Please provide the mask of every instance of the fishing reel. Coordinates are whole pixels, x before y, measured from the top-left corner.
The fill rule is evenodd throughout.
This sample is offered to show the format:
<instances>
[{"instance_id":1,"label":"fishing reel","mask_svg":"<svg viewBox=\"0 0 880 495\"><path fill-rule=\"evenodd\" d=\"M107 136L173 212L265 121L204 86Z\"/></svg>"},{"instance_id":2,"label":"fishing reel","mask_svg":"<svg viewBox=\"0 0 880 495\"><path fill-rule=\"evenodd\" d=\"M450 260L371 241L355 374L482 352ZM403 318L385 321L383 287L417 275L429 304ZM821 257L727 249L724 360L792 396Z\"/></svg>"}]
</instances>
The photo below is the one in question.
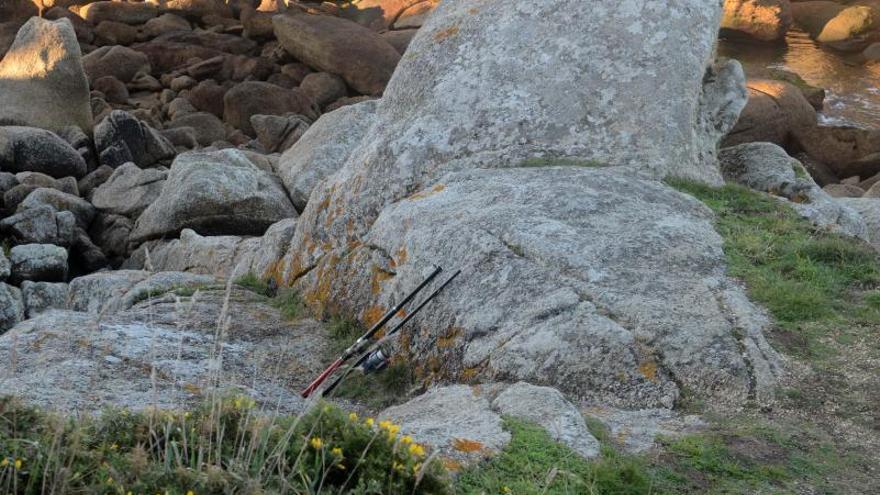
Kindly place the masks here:
<instances>
[{"instance_id":1,"label":"fishing reel","mask_svg":"<svg viewBox=\"0 0 880 495\"><path fill-rule=\"evenodd\" d=\"M371 353L361 365L361 369L365 375L381 371L388 367L390 356L380 347Z\"/></svg>"}]
</instances>

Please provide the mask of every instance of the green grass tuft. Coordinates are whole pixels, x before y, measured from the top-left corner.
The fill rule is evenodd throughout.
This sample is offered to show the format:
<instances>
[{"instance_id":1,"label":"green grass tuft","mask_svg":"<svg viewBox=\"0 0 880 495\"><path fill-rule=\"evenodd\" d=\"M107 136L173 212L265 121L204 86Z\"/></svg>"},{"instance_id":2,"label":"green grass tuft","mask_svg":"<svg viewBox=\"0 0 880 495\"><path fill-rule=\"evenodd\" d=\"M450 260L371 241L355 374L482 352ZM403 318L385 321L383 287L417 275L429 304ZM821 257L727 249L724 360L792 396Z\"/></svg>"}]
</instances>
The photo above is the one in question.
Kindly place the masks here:
<instances>
[{"instance_id":1,"label":"green grass tuft","mask_svg":"<svg viewBox=\"0 0 880 495\"><path fill-rule=\"evenodd\" d=\"M591 160L583 160L571 158L543 157L534 157L525 160L519 164L519 167L526 168L533 168L554 167L563 166L584 167L593 168L604 167L605 165L597 161Z\"/></svg>"},{"instance_id":2,"label":"green grass tuft","mask_svg":"<svg viewBox=\"0 0 880 495\"><path fill-rule=\"evenodd\" d=\"M261 279L255 274L253 272L250 272L235 279L234 282L237 286L243 287L263 296L267 296L269 291L267 282Z\"/></svg>"},{"instance_id":3,"label":"green grass tuft","mask_svg":"<svg viewBox=\"0 0 880 495\"><path fill-rule=\"evenodd\" d=\"M292 289L279 289L278 294L271 302L272 306L279 310L282 317L290 322L301 318L306 314L306 308L298 292Z\"/></svg>"}]
</instances>

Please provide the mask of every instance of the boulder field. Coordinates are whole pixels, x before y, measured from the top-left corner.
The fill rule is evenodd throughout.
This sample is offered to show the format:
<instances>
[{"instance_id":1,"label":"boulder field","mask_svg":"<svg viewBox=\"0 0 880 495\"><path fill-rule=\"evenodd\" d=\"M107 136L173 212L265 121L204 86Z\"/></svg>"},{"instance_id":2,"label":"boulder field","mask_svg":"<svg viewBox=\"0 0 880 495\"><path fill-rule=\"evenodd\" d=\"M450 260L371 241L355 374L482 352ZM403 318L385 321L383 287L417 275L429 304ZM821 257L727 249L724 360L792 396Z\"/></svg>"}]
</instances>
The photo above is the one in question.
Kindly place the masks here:
<instances>
[{"instance_id":1,"label":"boulder field","mask_svg":"<svg viewBox=\"0 0 880 495\"><path fill-rule=\"evenodd\" d=\"M875 8L867 1L836 9L825 2L671 0L660 2L581 1L362 0L350 3L150 0L143 2L84 1L32 11L29 1L0 6L0 360L0 395L14 394L32 403L68 411L96 411L107 405L174 408L195 405L211 390L237 387L271 410L299 412L310 406L296 394L322 367L333 345L326 323L332 316L372 324L438 264L462 276L416 318L393 350L410 366L420 387L380 413L451 457L467 462L502 449L511 439L501 426L504 415L534 421L585 458L600 453L582 415L588 405L612 432L638 423L654 433L695 428L701 421L672 411L686 393L730 410L747 403L770 404L787 365L764 337L772 321L730 274L712 209L669 185L674 180L716 186L732 182L784 201L816 226L880 246L879 149L876 131L819 127L820 91L781 80L747 81L738 62L714 57L719 27L777 41L794 21L808 30L817 16L832 17L813 37L836 48L855 46L873 36L844 24ZM465 437L482 446L475 456L462 455L453 445ZM300 297L293 310L264 295L279 291ZM650 449L648 434L632 439L632 451Z\"/></svg>"}]
</instances>

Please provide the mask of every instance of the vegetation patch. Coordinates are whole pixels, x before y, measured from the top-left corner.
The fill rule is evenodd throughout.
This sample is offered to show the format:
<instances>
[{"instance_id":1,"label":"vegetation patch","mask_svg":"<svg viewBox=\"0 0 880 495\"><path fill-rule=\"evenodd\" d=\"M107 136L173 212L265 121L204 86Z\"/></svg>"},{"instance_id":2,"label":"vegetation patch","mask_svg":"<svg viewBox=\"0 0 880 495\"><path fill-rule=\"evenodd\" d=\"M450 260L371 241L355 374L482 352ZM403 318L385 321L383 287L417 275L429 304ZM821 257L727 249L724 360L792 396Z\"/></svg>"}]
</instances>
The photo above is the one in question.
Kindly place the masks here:
<instances>
[{"instance_id":1,"label":"vegetation patch","mask_svg":"<svg viewBox=\"0 0 880 495\"><path fill-rule=\"evenodd\" d=\"M329 405L320 405L302 417L262 417L251 399L241 396L210 402L193 412L151 411L136 413L120 410L105 411L101 416L71 419L39 411L7 398L0 399L0 493L15 495L58 493L118 494L137 493L199 494L262 493L314 494L449 493L448 479L440 463L427 457L425 449L409 437L399 436L399 426L388 423L375 424L371 418L361 419Z\"/></svg>"},{"instance_id":2,"label":"vegetation patch","mask_svg":"<svg viewBox=\"0 0 880 495\"><path fill-rule=\"evenodd\" d=\"M279 310L282 317L289 321L297 320L305 316L306 312L306 308L298 292L292 289L287 288L283 289L279 289L277 296L271 300L271 305Z\"/></svg>"},{"instance_id":3,"label":"vegetation patch","mask_svg":"<svg viewBox=\"0 0 880 495\"><path fill-rule=\"evenodd\" d=\"M538 157L534 157L525 160L520 163L519 167L528 168L558 167L561 166L584 167L593 168L603 167L607 165L600 162L592 160L583 160L571 158L547 157L548 158Z\"/></svg>"},{"instance_id":4,"label":"vegetation patch","mask_svg":"<svg viewBox=\"0 0 880 495\"><path fill-rule=\"evenodd\" d=\"M269 288L267 282L262 279L252 272L248 272L248 273L239 277L234 280L234 284L252 291L260 295L265 296L269 296Z\"/></svg>"}]
</instances>

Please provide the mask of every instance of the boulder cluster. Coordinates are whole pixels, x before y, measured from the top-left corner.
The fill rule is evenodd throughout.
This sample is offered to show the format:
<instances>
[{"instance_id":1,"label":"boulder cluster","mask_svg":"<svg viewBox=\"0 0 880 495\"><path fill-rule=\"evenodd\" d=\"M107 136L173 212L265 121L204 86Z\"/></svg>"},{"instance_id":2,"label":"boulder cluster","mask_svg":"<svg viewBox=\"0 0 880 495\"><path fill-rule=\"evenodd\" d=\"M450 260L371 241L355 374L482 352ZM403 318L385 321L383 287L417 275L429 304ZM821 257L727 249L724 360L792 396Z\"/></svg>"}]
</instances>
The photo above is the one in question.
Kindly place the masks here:
<instances>
[{"instance_id":1,"label":"boulder cluster","mask_svg":"<svg viewBox=\"0 0 880 495\"><path fill-rule=\"evenodd\" d=\"M843 52L860 53L867 60L880 60L880 0L725 0L722 24L722 34L766 42L779 42L784 40L789 29L796 26L804 31L814 40L823 45Z\"/></svg>"},{"instance_id":2,"label":"boulder cluster","mask_svg":"<svg viewBox=\"0 0 880 495\"><path fill-rule=\"evenodd\" d=\"M297 218L315 184L328 172L324 166L288 159L282 167L281 153L292 147L322 114L380 96L414 33L437 2L430 0L379 2L367 0L342 8L330 3L188 0L35 2L15 0L0 6L0 233L5 249L0 253L1 332L44 309L67 307L67 282L96 271L126 267L194 271L197 266L216 276L267 270L287 248ZM358 134L358 129L335 130L320 141L344 140ZM206 249L205 242L222 248Z\"/></svg>"}]
</instances>

